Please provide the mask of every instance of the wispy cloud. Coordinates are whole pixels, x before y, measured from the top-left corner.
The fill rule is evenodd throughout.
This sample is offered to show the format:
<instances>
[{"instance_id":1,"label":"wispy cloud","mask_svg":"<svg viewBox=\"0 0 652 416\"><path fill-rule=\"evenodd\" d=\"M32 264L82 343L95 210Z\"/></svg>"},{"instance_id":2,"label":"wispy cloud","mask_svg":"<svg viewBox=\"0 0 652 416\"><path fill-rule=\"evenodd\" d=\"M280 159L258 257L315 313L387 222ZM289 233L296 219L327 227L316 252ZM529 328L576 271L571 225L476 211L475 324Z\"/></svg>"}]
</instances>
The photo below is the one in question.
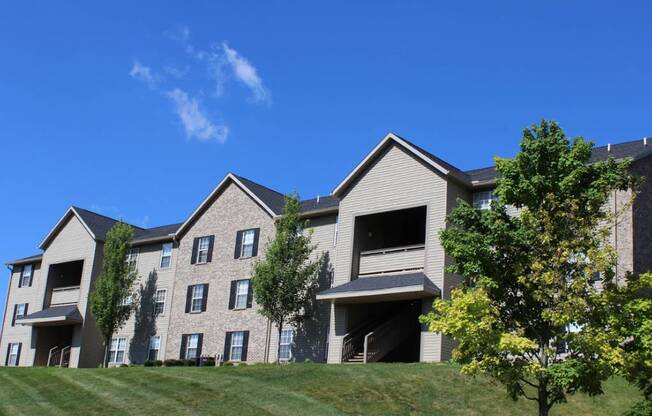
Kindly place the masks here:
<instances>
[{"instance_id":1,"label":"wispy cloud","mask_svg":"<svg viewBox=\"0 0 652 416\"><path fill-rule=\"evenodd\" d=\"M139 61L135 61L129 73L130 76L136 79L138 79L146 83L150 89L155 89L158 81L158 76L154 75L150 67L143 65Z\"/></svg>"},{"instance_id":2,"label":"wispy cloud","mask_svg":"<svg viewBox=\"0 0 652 416\"><path fill-rule=\"evenodd\" d=\"M224 125L219 125L212 122L202 110L197 99L189 96L186 92L178 88L176 88L166 93L168 97L172 100L175 106L175 111L179 117L184 127L187 138L196 138L202 141L216 140L221 143L225 142L228 136L228 127Z\"/></svg>"},{"instance_id":3,"label":"wispy cloud","mask_svg":"<svg viewBox=\"0 0 652 416\"><path fill-rule=\"evenodd\" d=\"M247 59L242 56L234 49L229 47L227 43L223 41L222 47L225 57L232 69L236 78L247 86L251 91L253 95L252 97L253 101L271 104L271 95L267 88L263 84L262 80L258 74L256 69Z\"/></svg>"}]
</instances>

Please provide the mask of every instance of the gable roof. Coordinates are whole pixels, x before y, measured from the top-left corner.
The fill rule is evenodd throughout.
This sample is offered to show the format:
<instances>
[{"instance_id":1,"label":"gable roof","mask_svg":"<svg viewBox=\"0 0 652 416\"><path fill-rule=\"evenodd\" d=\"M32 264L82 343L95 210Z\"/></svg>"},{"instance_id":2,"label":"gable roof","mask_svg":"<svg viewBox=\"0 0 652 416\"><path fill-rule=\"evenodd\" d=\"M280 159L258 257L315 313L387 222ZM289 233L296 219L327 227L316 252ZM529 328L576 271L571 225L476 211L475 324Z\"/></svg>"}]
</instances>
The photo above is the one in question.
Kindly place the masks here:
<instances>
[{"instance_id":1,"label":"gable roof","mask_svg":"<svg viewBox=\"0 0 652 416\"><path fill-rule=\"evenodd\" d=\"M354 181L385 149L393 143L398 144L420 159L445 176L451 176L463 182L468 182L468 179L462 171L447 163L421 148L393 133L388 133L380 142L349 174L331 193L335 196L340 196Z\"/></svg>"},{"instance_id":2,"label":"gable roof","mask_svg":"<svg viewBox=\"0 0 652 416\"><path fill-rule=\"evenodd\" d=\"M281 203L279 211L279 201L284 195L242 177L234 175L233 173L228 173L222 180L200 204L186 220L180 226L176 232L177 236L182 235L187 229L203 212L219 193L223 189L232 181L257 203L266 212L273 218L277 217L282 211L283 206Z\"/></svg>"},{"instance_id":3,"label":"gable roof","mask_svg":"<svg viewBox=\"0 0 652 416\"><path fill-rule=\"evenodd\" d=\"M326 196L320 197L304 200L301 201L301 213L304 215L308 215L328 212L333 211L337 211L339 204L339 200L336 196L328 195Z\"/></svg>"},{"instance_id":4,"label":"gable roof","mask_svg":"<svg viewBox=\"0 0 652 416\"><path fill-rule=\"evenodd\" d=\"M34 263L39 263L42 258L42 254L36 254L38 255L34 255L24 258L18 259L5 263L8 266L14 265L18 265Z\"/></svg>"},{"instance_id":5,"label":"gable roof","mask_svg":"<svg viewBox=\"0 0 652 416\"><path fill-rule=\"evenodd\" d=\"M167 225L145 229L135 229L134 238L132 241L132 244L140 244L154 242L159 241L172 240L177 230L181 225L181 223L177 223L173 224Z\"/></svg>"}]
</instances>

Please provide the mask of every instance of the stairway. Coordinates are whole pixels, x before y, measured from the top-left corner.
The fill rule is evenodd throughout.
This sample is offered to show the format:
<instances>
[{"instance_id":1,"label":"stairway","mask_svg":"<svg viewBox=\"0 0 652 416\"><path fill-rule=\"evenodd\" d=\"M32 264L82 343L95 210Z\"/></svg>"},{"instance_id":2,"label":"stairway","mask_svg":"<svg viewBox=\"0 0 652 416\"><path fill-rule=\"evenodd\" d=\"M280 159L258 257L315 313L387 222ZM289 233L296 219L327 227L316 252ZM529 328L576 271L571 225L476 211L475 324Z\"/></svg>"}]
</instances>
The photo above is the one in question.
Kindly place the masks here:
<instances>
[{"instance_id":1,"label":"stairway","mask_svg":"<svg viewBox=\"0 0 652 416\"><path fill-rule=\"evenodd\" d=\"M402 343L410 336L416 322L413 322L415 315L414 307L410 305L400 312L389 317L384 320L370 322L357 328L345 336L342 351L342 362L346 364L360 364L379 361Z\"/></svg>"}]
</instances>

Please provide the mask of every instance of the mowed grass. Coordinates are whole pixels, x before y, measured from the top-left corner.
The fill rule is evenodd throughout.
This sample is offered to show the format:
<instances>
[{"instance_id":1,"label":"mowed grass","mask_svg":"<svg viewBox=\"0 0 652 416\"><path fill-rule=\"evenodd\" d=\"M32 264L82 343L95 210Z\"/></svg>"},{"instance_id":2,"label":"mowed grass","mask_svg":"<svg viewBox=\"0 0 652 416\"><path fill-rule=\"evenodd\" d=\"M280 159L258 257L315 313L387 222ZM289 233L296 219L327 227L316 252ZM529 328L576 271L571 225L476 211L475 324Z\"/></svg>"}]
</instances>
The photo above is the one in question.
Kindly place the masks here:
<instances>
[{"instance_id":1,"label":"mowed grass","mask_svg":"<svg viewBox=\"0 0 652 416\"><path fill-rule=\"evenodd\" d=\"M0 368L0 415L204 415L389 415L536 415L534 403L523 400L514 402L507 397L503 389L484 378L471 378L461 375L457 367L449 364L391 364L345 365L294 364L281 366L266 365L214 368L147 368L141 367L100 369ZM637 390L621 379L613 379L606 383L604 396L592 397L578 394L553 410L552 415L619 415L640 398Z\"/></svg>"}]
</instances>

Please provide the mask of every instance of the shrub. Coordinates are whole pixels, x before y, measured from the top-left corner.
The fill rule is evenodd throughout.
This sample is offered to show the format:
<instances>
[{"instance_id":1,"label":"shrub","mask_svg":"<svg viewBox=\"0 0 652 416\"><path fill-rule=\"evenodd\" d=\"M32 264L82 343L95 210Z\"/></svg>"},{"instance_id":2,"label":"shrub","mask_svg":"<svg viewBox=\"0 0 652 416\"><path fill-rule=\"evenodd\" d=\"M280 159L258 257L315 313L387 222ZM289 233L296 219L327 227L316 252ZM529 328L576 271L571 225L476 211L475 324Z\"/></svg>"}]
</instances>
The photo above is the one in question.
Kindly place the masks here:
<instances>
[{"instance_id":1,"label":"shrub","mask_svg":"<svg viewBox=\"0 0 652 416\"><path fill-rule=\"evenodd\" d=\"M227 361L223 363L223 366L228 367L234 366L234 363L231 361Z\"/></svg>"},{"instance_id":2,"label":"shrub","mask_svg":"<svg viewBox=\"0 0 652 416\"><path fill-rule=\"evenodd\" d=\"M184 360L170 359L166 359L163 363L164 366L169 367L182 366L185 364Z\"/></svg>"},{"instance_id":3,"label":"shrub","mask_svg":"<svg viewBox=\"0 0 652 416\"><path fill-rule=\"evenodd\" d=\"M154 363L155 366L157 367L161 367L163 365L163 361L159 360L155 360Z\"/></svg>"},{"instance_id":4,"label":"shrub","mask_svg":"<svg viewBox=\"0 0 652 416\"><path fill-rule=\"evenodd\" d=\"M145 366L143 367L151 367L155 366L155 361L150 360L146 360L143 365Z\"/></svg>"},{"instance_id":5,"label":"shrub","mask_svg":"<svg viewBox=\"0 0 652 416\"><path fill-rule=\"evenodd\" d=\"M127 364L121 364L120 367L122 368L129 367L129 365Z\"/></svg>"}]
</instances>

